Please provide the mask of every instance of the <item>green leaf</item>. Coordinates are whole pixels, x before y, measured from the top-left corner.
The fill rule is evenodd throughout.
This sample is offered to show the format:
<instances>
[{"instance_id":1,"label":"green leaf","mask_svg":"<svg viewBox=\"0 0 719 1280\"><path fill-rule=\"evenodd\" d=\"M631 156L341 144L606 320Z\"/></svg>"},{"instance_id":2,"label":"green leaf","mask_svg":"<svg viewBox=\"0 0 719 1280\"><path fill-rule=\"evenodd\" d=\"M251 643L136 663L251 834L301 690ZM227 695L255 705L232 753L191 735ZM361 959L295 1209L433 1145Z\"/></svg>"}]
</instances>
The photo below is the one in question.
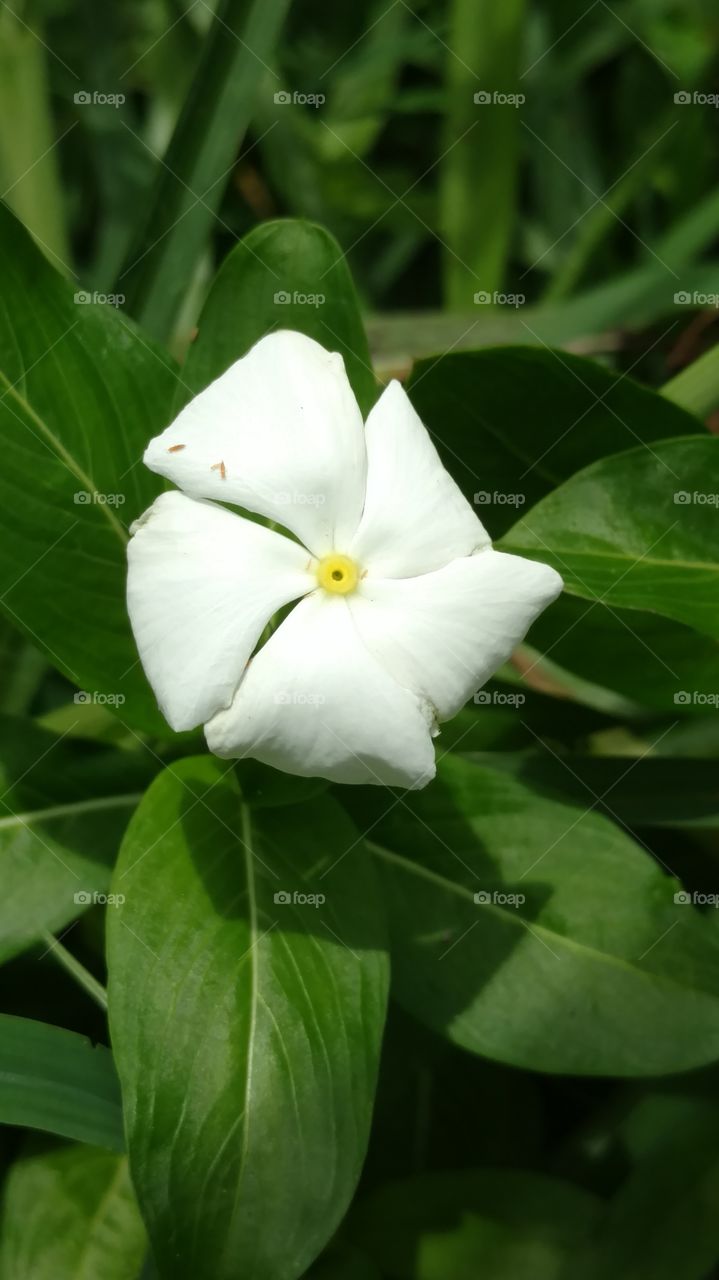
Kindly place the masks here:
<instances>
[{"instance_id":1,"label":"green leaf","mask_svg":"<svg viewBox=\"0 0 719 1280\"><path fill-rule=\"evenodd\" d=\"M526 27L525 0L505 0L499 7L490 0L452 0L445 69L447 84L447 136L440 167L442 230L447 242L444 261L448 304L458 309L470 307L475 291L495 291L502 286L512 239L519 169L521 123L518 105L491 100L494 93L520 92L519 72Z\"/></svg>"},{"instance_id":2,"label":"green leaf","mask_svg":"<svg viewBox=\"0 0 719 1280\"><path fill-rule=\"evenodd\" d=\"M0 1270L3 1280L96 1280L137 1280L146 1247L146 1236L130 1182L127 1158L89 1147L72 1145L48 1151L23 1154L13 1163L6 1183L0 1228Z\"/></svg>"},{"instance_id":3,"label":"green leaf","mask_svg":"<svg viewBox=\"0 0 719 1280\"><path fill-rule=\"evenodd\" d=\"M195 76L166 154L158 166L158 177L148 200L142 224L116 288L127 294L129 310L155 338L164 339L171 334L180 304L215 223L226 183L240 144L253 115L255 101L289 5L288 0L221 0L204 44Z\"/></svg>"},{"instance_id":4,"label":"green leaf","mask_svg":"<svg viewBox=\"0 0 719 1280\"><path fill-rule=\"evenodd\" d=\"M124 1148L120 1093L112 1056L106 1048L91 1045L89 1040L72 1032L40 1022L0 1013L0 1123L39 1129L119 1152Z\"/></svg>"},{"instance_id":5,"label":"green leaf","mask_svg":"<svg viewBox=\"0 0 719 1280\"><path fill-rule=\"evenodd\" d=\"M433 435L444 462L494 537L498 537L526 510L577 471L600 458L644 443L696 433L697 420L625 375L617 376L593 361L569 354L530 347L500 347L475 352L451 353L437 360L418 361L407 387L421 419Z\"/></svg>"},{"instance_id":6,"label":"green leaf","mask_svg":"<svg viewBox=\"0 0 719 1280\"><path fill-rule=\"evenodd\" d=\"M648 327L667 317L677 318L672 293L667 291L666 268L652 260L650 264L620 273L569 300L560 303L536 307L504 305L496 308L482 305L460 311L403 310L370 316L367 326L376 366L389 372L417 357L431 357L430 364L443 352L477 353L476 348L490 348L499 344L525 344L593 353L615 352L621 341L613 329L630 332ZM683 291L705 294L719 291L719 262L707 259L682 271ZM565 359L567 351L553 350L554 359Z\"/></svg>"},{"instance_id":7,"label":"green leaf","mask_svg":"<svg viewBox=\"0 0 719 1280\"><path fill-rule=\"evenodd\" d=\"M122 716L136 726L159 730L164 724L138 662L124 603L126 526L144 510L158 492L159 482L140 462L147 441L166 424L176 376L168 357L150 346L110 305L95 305L59 277L8 210L0 206L0 502L0 602L10 621L21 628L66 676L89 693L120 707Z\"/></svg>"},{"instance_id":8,"label":"green leaf","mask_svg":"<svg viewBox=\"0 0 719 1280\"><path fill-rule=\"evenodd\" d=\"M60 269L71 270L67 265L69 254L64 218L64 201L57 158L55 128L51 111L47 45L43 39L37 13L30 18L31 26L6 5L0 15L0 110L4 119L22 119L22 128L5 128L0 139L0 186L9 205ZM65 128L62 138L72 129L71 125Z\"/></svg>"},{"instance_id":9,"label":"green leaf","mask_svg":"<svg viewBox=\"0 0 719 1280\"><path fill-rule=\"evenodd\" d=\"M352 1211L348 1223L349 1233L393 1280L486 1280L558 1280L569 1254L587 1235L600 1216L601 1202L589 1193L564 1181L534 1173L497 1168L429 1173L382 1186Z\"/></svg>"},{"instance_id":10,"label":"green leaf","mask_svg":"<svg viewBox=\"0 0 719 1280\"><path fill-rule=\"evenodd\" d=\"M674 897L680 886L643 849L594 809L594 798L588 794L575 805L549 800L501 770L446 756L432 785L385 812L371 795L347 796L344 803L361 806L364 827L374 822L370 839L382 876L390 922L394 993L411 1014L467 1049L507 1063L538 1071L588 1075L648 1076L700 1066L719 1057L719 939L715 922Z\"/></svg>"},{"instance_id":11,"label":"green leaf","mask_svg":"<svg viewBox=\"0 0 719 1280\"><path fill-rule=\"evenodd\" d=\"M0 716L0 876L4 890L0 902L0 964L38 939L44 932L60 930L85 910L97 894L105 894L109 888L110 874L127 823L153 773L151 757L70 742L28 722Z\"/></svg>"},{"instance_id":12,"label":"green leaf","mask_svg":"<svg viewBox=\"0 0 719 1280\"><path fill-rule=\"evenodd\" d=\"M566 591L583 599L605 601L611 607L633 608L659 613L719 639L719 542L717 538L717 511L719 503L719 440L710 436L669 440L604 459L584 469L543 500L515 525L502 541L503 549L550 563L563 575Z\"/></svg>"},{"instance_id":13,"label":"green leaf","mask_svg":"<svg viewBox=\"0 0 719 1280\"><path fill-rule=\"evenodd\" d=\"M127 899L108 921L109 1001L112 1038L123 1089L133 1178L162 1276L189 1277L210 1273L214 1280L290 1280L301 1275L321 1250L344 1213L359 1176L368 1135L386 1000L387 962L373 866L352 825L332 798L320 795L305 804L254 810L242 801L232 769L211 757L187 758L157 778L137 812L125 839L112 886Z\"/></svg>"},{"instance_id":14,"label":"green leaf","mask_svg":"<svg viewBox=\"0 0 719 1280\"><path fill-rule=\"evenodd\" d=\"M590 603L565 593L536 621L529 634L531 645L562 667L597 685L617 691L635 703L676 716L691 714L713 714L719 689L719 650L715 641L689 627L652 613L626 609L612 609L596 602Z\"/></svg>"},{"instance_id":15,"label":"green leaf","mask_svg":"<svg viewBox=\"0 0 719 1280\"><path fill-rule=\"evenodd\" d=\"M719 407L719 345L715 345L664 385L661 392L667 399L700 417L704 417Z\"/></svg>"},{"instance_id":16,"label":"green leaf","mask_svg":"<svg viewBox=\"0 0 719 1280\"><path fill-rule=\"evenodd\" d=\"M377 389L354 286L339 244L325 229L300 219L264 223L248 234L226 258L214 282L200 318L198 334L190 350L183 371L184 387L178 387L177 410L187 397L187 390L198 393L269 331L279 328L297 330L343 356L349 378L362 409L366 414L376 397Z\"/></svg>"}]
</instances>

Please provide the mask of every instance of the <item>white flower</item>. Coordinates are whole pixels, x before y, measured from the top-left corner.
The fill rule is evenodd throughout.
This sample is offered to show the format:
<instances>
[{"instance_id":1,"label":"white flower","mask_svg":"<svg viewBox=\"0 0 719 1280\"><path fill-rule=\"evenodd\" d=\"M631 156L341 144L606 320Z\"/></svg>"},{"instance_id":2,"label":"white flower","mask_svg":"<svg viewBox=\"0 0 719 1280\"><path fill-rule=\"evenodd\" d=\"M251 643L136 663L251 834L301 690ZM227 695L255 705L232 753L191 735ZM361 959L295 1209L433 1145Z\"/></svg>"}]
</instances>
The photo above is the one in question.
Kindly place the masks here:
<instances>
[{"instance_id":1,"label":"white flower","mask_svg":"<svg viewBox=\"0 0 719 1280\"><path fill-rule=\"evenodd\" d=\"M182 490L163 493L135 525L129 548L128 608L143 666L168 723L177 731L204 725L210 751L227 758L249 756L288 772L346 782L422 787L436 773L432 738L509 655L538 614L561 591L561 578L548 566L492 550L489 535L447 472L400 383L392 382L383 392L364 425L341 359L297 332L279 331L266 337L186 406L172 424L148 445L144 462ZM232 503L288 529L291 537L219 505ZM289 604L291 609L259 650L257 645L272 615Z\"/></svg>"}]
</instances>

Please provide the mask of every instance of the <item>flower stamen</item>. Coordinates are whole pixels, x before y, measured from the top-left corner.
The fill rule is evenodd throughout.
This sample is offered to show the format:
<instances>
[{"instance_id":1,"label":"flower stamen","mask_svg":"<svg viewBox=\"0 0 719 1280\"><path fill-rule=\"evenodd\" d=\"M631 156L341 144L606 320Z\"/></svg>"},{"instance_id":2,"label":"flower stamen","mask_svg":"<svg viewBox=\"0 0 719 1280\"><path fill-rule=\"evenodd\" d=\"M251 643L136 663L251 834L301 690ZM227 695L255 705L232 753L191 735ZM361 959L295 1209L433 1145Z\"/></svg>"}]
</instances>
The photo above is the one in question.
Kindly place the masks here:
<instances>
[{"instance_id":1,"label":"flower stamen","mask_svg":"<svg viewBox=\"0 0 719 1280\"><path fill-rule=\"evenodd\" d=\"M341 554L333 553L322 558L317 568L317 578L319 585L329 592L339 594L347 594L355 590L360 576L359 567L351 558Z\"/></svg>"}]
</instances>

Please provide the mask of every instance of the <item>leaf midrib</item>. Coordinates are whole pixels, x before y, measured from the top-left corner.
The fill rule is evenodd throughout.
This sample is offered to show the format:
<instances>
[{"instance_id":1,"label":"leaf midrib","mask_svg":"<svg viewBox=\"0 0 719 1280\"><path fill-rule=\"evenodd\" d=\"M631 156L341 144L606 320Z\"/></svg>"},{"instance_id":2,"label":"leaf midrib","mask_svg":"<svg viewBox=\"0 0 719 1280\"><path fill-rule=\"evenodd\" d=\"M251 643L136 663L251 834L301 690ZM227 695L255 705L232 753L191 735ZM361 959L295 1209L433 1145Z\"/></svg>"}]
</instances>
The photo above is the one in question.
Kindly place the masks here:
<instances>
[{"instance_id":1,"label":"leaf midrib","mask_svg":"<svg viewBox=\"0 0 719 1280\"><path fill-rule=\"evenodd\" d=\"M33 823L51 820L58 817L71 816L83 813L100 811L117 807L123 807L138 804L144 793L138 792L109 797L104 797L68 803L18 814L13 813L5 817L0 817L0 831L19 826L27 826Z\"/></svg>"},{"instance_id":2,"label":"leaf midrib","mask_svg":"<svg viewBox=\"0 0 719 1280\"><path fill-rule=\"evenodd\" d=\"M81 465L67 449L44 420L9 380L4 371L0 368L0 385L5 387L4 396L11 395L23 411L34 423L54 452L87 491L97 493L97 487L93 478ZM120 540L124 549L129 539L126 530L107 503L95 504Z\"/></svg>"},{"instance_id":3,"label":"leaf midrib","mask_svg":"<svg viewBox=\"0 0 719 1280\"><path fill-rule=\"evenodd\" d=\"M641 555L638 559L636 556L620 552L570 548L560 546L544 544L541 548L536 546L518 545L513 542L508 544L513 552L518 551L530 552L543 550L552 555L580 558L589 557L623 561L631 561L633 566L645 565L651 567L657 566L672 567L683 569L697 569L719 574L719 562L705 561L692 561L677 559L668 559Z\"/></svg>"}]
</instances>

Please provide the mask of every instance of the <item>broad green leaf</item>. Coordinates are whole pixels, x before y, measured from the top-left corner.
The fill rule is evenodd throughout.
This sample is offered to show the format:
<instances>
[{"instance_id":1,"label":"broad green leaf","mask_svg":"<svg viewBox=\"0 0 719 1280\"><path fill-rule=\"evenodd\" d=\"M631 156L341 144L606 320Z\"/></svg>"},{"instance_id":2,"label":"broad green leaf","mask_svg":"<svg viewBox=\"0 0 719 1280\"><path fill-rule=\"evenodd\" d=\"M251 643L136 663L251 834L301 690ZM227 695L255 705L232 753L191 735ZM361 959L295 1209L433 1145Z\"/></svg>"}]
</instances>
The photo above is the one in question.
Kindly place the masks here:
<instances>
[{"instance_id":1,"label":"broad green leaf","mask_svg":"<svg viewBox=\"0 0 719 1280\"><path fill-rule=\"evenodd\" d=\"M719 650L716 641L682 624L649 612L613 608L564 594L540 617L529 632L530 644L550 660L592 683L616 691L636 704L674 716L705 715L714 713L719 685Z\"/></svg>"},{"instance_id":2,"label":"broad green leaf","mask_svg":"<svg viewBox=\"0 0 719 1280\"><path fill-rule=\"evenodd\" d=\"M404 799L387 813L370 794L343 796L347 805L359 805L380 870L390 919L394 993L411 1014L464 1047L500 1061L538 1071L588 1075L649 1076L696 1067L719 1058L719 935L714 912L707 918L682 898L679 884L621 830L595 811L591 794L574 804L547 799L502 771L448 756L440 762L437 780L424 791Z\"/></svg>"},{"instance_id":3,"label":"broad green leaf","mask_svg":"<svg viewBox=\"0 0 719 1280\"><path fill-rule=\"evenodd\" d=\"M0 716L0 878L3 890L0 902L0 963L37 940L45 931L59 931L109 888L110 873L127 823L153 774L152 757L71 742L27 722Z\"/></svg>"},{"instance_id":4,"label":"broad green leaf","mask_svg":"<svg viewBox=\"0 0 719 1280\"><path fill-rule=\"evenodd\" d=\"M349 1233L392 1280L485 1280L559 1280L566 1257L584 1239L600 1217L602 1202L581 1188L545 1175L514 1170L491 1168L451 1172L432 1172L384 1185L353 1209L348 1222Z\"/></svg>"},{"instance_id":5,"label":"broad green leaf","mask_svg":"<svg viewBox=\"0 0 719 1280\"><path fill-rule=\"evenodd\" d=\"M140 229L116 288L127 293L129 310L155 338L164 339L171 334L180 304L215 223L220 222L216 215L240 144L252 118L256 97L289 5L289 0L221 0L205 41L197 70L166 154L158 164L158 176L147 203Z\"/></svg>"},{"instance_id":6,"label":"broad green leaf","mask_svg":"<svg viewBox=\"0 0 719 1280\"><path fill-rule=\"evenodd\" d=\"M126 526L147 507L159 490L158 480L140 463L146 442L167 423L176 376L168 357L148 344L112 306L96 304L59 277L8 210L0 206L0 512L0 602L9 619L40 646L50 661L90 696L116 705L122 717L136 726L161 730L163 723L138 661L124 605Z\"/></svg>"},{"instance_id":7,"label":"broad green leaf","mask_svg":"<svg viewBox=\"0 0 719 1280\"><path fill-rule=\"evenodd\" d=\"M600 458L643 443L694 433L700 428L692 416L626 376L611 373L596 362L566 353L528 347L503 347L474 352L450 353L437 360L418 361L407 387L417 411L432 435L445 463L493 536L499 536L534 504L577 471Z\"/></svg>"},{"instance_id":8,"label":"broad green leaf","mask_svg":"<svg viewBox=\"0 0 719 1280\"><path fill-rule=\"evenodd\" d=\"M0 1123L34 1128L120 1152L124 1147L120 1093L112 1056L106 1048L92 1045L86 1038L53 1025L0 1013Z\"/></svg>"},{"instance_id":9,"label":"broad green leaf","mask_svg":"<svg viewBox=\"0 0 719 1280\"><path fill-rule=\"evenodd\" d=\"M0 1224L0 1276L6 1280L137 1280L146 1247L146 1236L130 1182L127 1158L88 1146L75 1145L23 1153L12 1165L5 1187Z\"/></svg>"},{"instance_id":10,"label":"broad green leaf","mask_svg":"<svg viewBox=\"0 0 719 1280\"><path fill-rule=\"evenodd\" d=\"M563 576L567 592L585 599L604 601L610 606L651 611L689 625L714 638L719 638L719 439L700 436L662 442L603 459L577 474L526 514L502 540L503 549L552 563Z\"/></svg>"},{"instance_id":11,"label":"broad green leaf","mask_svg":"<svg viewBox=\"0 0 719 1280\"><path fill-rule=\"evenodd\" d=\"M127 899L108 921L109 1002L112 1039L122 1083L133 1177L162 1277L210 1275L217 1280L295 1280L317 1256L344 1214L359 1176L368 1135L386 999L387 963L373 866L355 829L332 798L320 795L304 804L255 810L242 801L231 765L206 757L184 759L156 779L129 826L112 886Z\"/></svg>"},{"instance_id":12,"label":"broad green leaf","mask_svg":"<svg viewBox=\"0 0 719 1280\"><path fill-rule=\"evenodd\" d=\"M190 350L183 371L183 384L177 390L177 406L187 398L188 389L198 393L269 331L279 328L296 329L343 356L350 380L363 412L367 412L376 397L377 389L354 287L342 250L334 238L322 228L301 219L264 223L248 234L226 258L214 282L200 318L198 334Z\"/></svg>"}]
</instances>

